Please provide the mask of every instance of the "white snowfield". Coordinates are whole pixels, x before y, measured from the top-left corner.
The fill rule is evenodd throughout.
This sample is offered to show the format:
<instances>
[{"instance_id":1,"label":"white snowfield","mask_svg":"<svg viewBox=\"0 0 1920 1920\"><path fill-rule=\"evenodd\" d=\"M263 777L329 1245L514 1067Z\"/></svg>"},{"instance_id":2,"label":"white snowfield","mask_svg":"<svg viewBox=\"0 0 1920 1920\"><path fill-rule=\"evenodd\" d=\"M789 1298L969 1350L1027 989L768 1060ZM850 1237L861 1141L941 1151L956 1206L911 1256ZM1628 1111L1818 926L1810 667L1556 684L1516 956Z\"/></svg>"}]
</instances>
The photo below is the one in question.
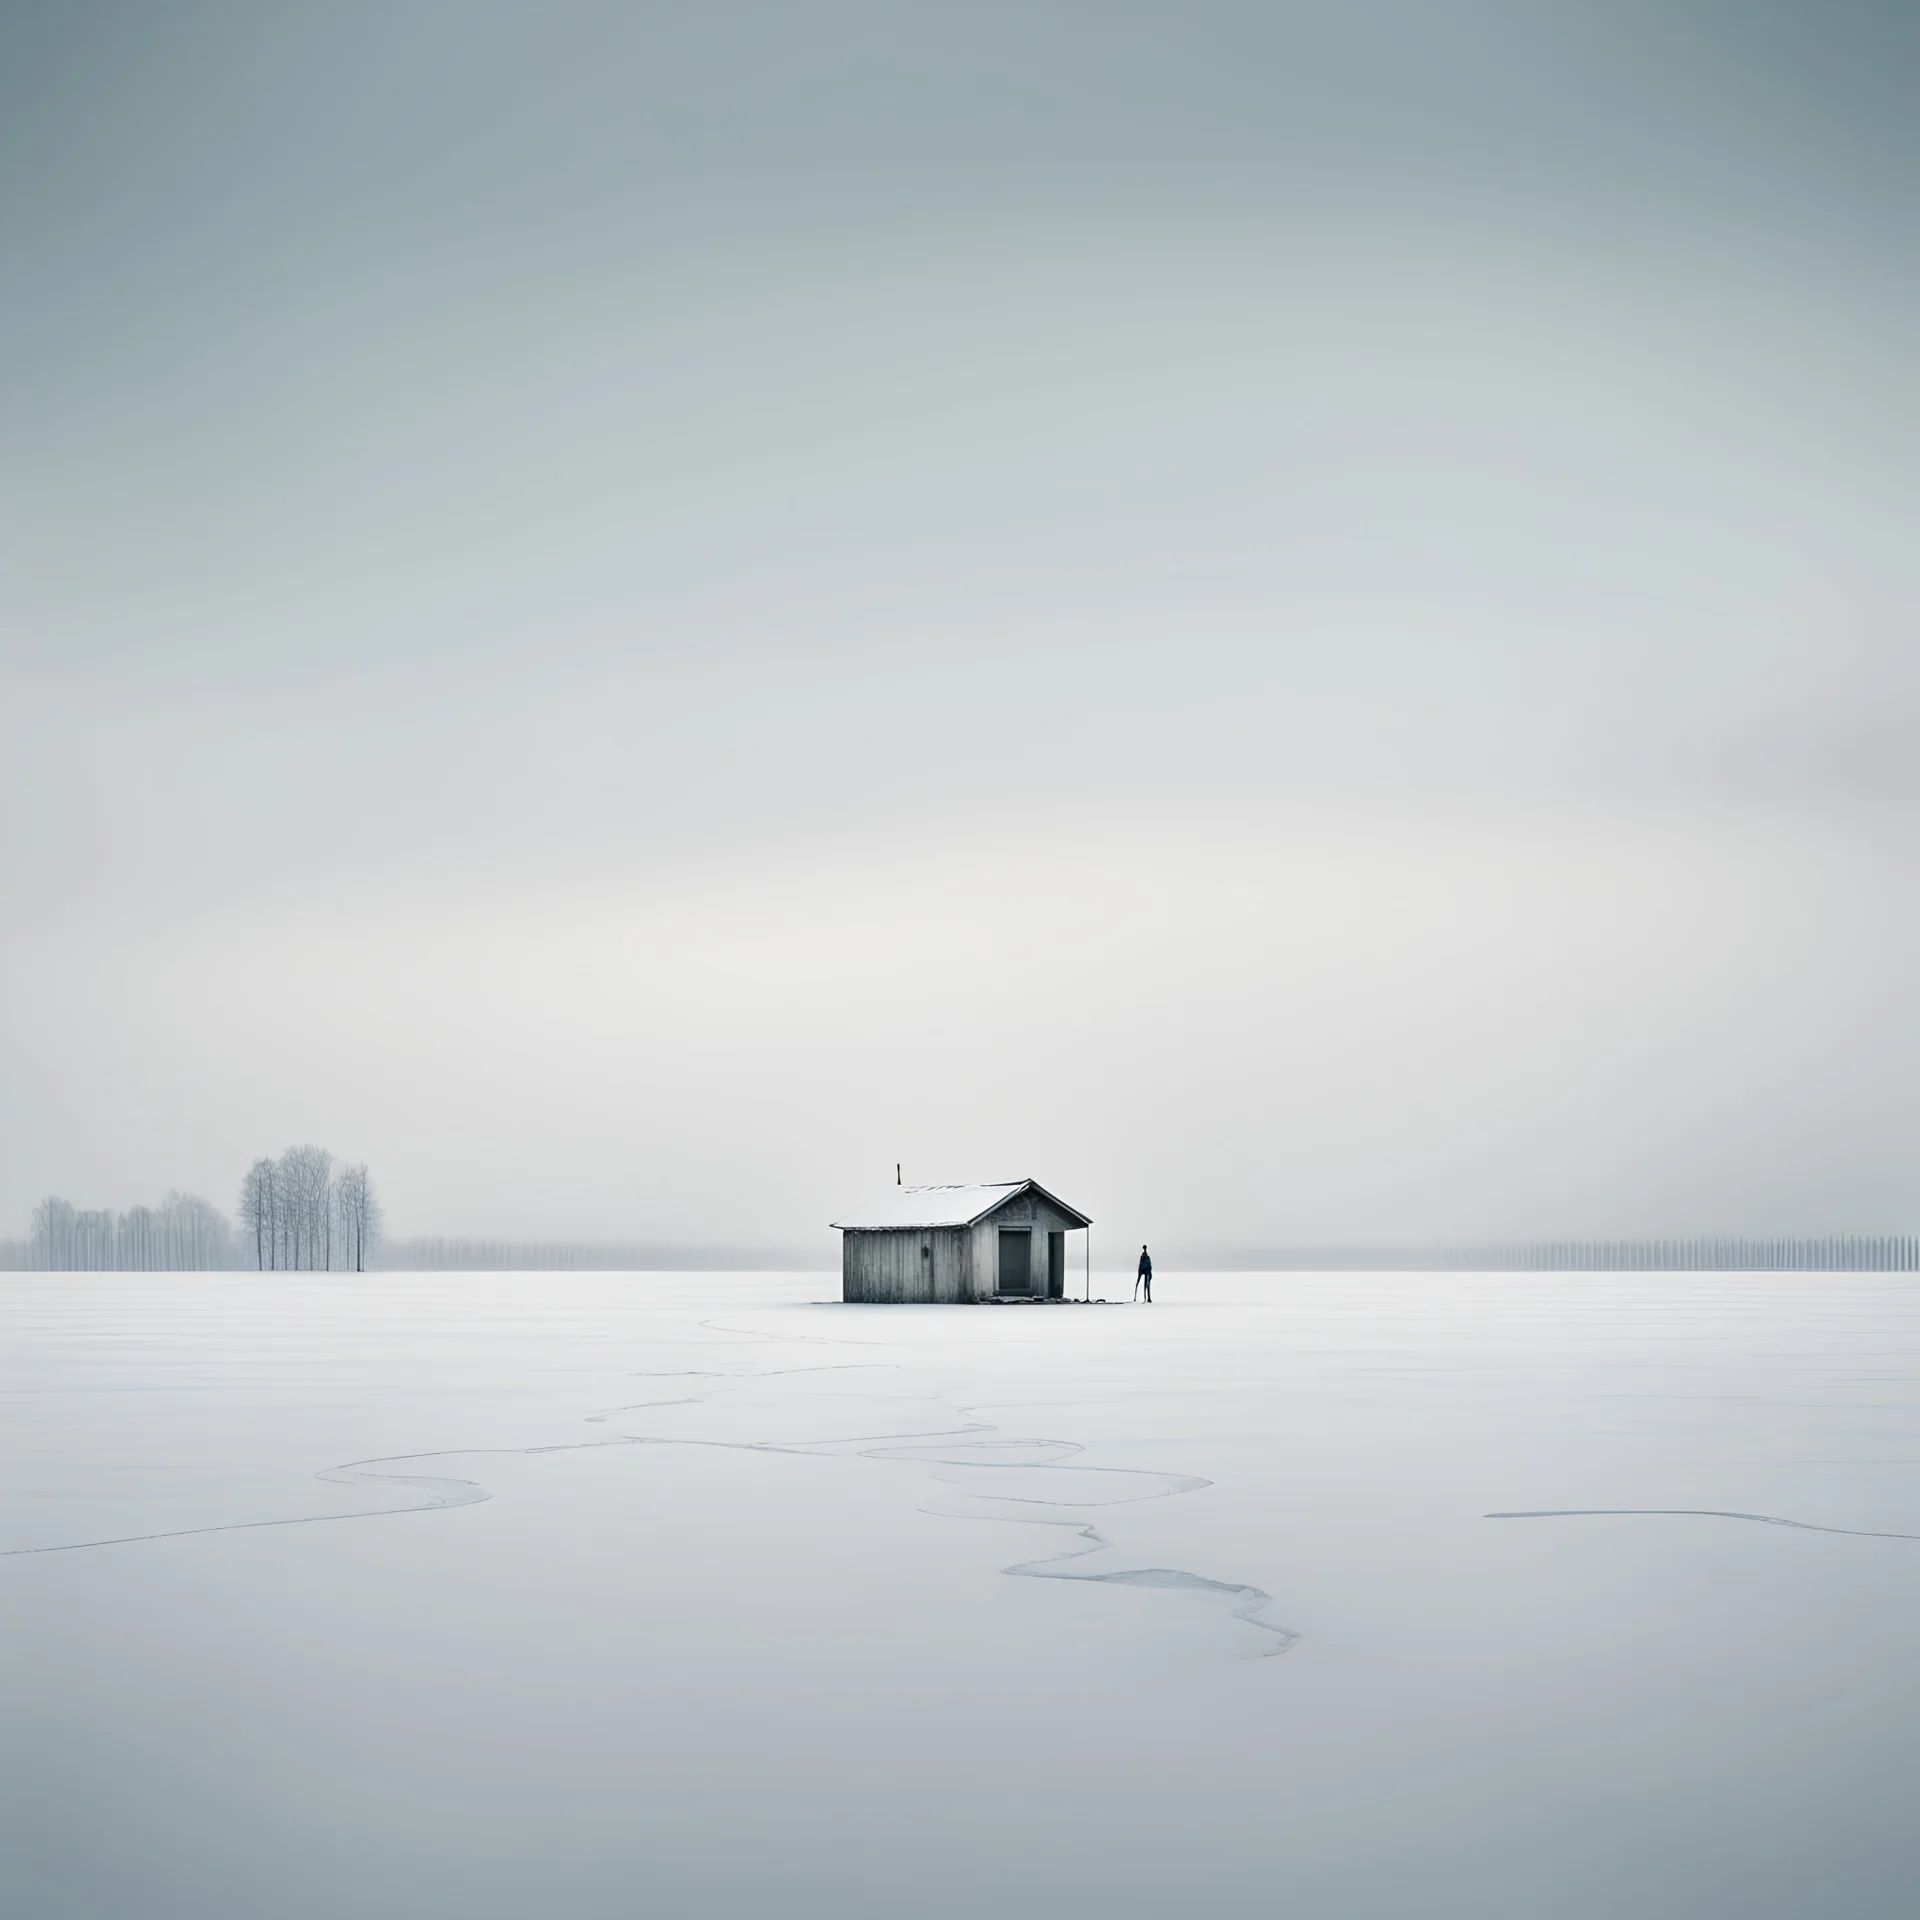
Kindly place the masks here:
<instances>
[{"instance_id":1,"label":"white snowfield","mask_svg":"<svg viewBox=\"0 0 1920 1920\"><path fill-rule=\"evenodd\" d=\"M1920 1770L1920 1293L1911 1276L1185 1276L1164 1272L1161 1305L1033 1312L833 1305L830 1276L0 1276L0 1911L29 1920L546 1920L546 1916L1267 1916L1500 1920L1860 1920L1910 1911L1920 1856L1910 1797Z\"/></svg>"}]
</instances>

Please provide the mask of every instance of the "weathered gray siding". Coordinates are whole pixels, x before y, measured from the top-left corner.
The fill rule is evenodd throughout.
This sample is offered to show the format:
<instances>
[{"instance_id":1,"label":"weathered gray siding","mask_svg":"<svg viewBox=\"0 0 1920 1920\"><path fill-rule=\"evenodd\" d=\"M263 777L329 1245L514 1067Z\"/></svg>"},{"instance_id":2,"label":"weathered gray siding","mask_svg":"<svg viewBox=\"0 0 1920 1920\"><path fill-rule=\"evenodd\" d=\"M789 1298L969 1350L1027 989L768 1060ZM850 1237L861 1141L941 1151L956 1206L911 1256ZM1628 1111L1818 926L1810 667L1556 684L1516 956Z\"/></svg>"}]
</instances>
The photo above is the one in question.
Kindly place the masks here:
<instances>
[{"instance_id":1,"label":"weathered gray siding","mask_svg":"<svg viewBox=\"0 0 1920 1920\"><path fill-rule=\"evenodd\" d=\"M971 1264L972 1233L964 1227L878 1231L850 1231L843 1234L843 1300L850 1302L955 1302L976 1297Z\"/></svg>"}]
</instances>

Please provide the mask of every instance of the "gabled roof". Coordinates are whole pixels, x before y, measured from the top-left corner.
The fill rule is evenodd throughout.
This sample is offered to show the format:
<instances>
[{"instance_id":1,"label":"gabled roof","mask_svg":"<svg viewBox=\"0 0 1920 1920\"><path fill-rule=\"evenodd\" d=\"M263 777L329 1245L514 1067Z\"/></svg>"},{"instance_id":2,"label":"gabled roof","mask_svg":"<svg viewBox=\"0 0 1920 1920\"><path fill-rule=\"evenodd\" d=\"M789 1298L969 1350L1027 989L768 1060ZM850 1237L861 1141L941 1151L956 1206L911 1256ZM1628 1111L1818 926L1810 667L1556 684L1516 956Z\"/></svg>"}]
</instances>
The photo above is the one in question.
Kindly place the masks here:
<instances>
[{"instance_id":1,"label":"gabled roof","mask_svg":"<svg viewBox=\"0 0 1920 1920\"><path fill-rule=\"evenodd\" d=\"M877 1231L972 1226L1018 1194L1031 1190L1081 1226L1090 1225L1089 1219L1029 1179L998 1183L896 1187L866 1206L830 1224L841 1231Z\"/></svg>"}]
</instances>

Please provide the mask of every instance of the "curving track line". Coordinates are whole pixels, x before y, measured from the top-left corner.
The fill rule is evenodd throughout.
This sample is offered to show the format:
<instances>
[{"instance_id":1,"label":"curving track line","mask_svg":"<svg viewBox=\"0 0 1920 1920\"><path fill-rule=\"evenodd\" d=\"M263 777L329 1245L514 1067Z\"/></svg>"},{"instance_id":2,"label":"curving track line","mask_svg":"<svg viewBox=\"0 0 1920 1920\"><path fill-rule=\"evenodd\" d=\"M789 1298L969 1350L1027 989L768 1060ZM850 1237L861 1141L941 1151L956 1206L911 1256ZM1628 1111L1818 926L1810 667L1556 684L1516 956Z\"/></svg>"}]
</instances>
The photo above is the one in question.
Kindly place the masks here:
<instances>
[{"instance_id":1,"label":"curving track line","mask_svg":"<svg viewBox=\"0 0 1920 1920\"><path fill-rule=\"evenodd\" d=\"M0 1557L20 1557L82 1551L96 1548L220 1533L304 1525L434 1511L485 1502L494 1496L475 1481L434 1476L374 1473L367 1470L380 1465L455 1457L450 1452L430 1452L357 1461L318 1472L314 1478L339 1484L404 1486L430 1492L434 1497L414 1505L213 1524L77 1542L59 1543L0 1550ZM548 1449L483 1449L460 1451L530 1452Z\"/></svg>"},{"instance_id":2,"label":"curving track line","mask_svg":"<svg viewBox=\"0 0 1920 1920\"><path fill-rule=\"evenodd\" d=\"M1613 1508L1609 1509L1561 1509L1490 1512L1482 1517L1491 1520L1520 1520L1583 1517L1701 1517L1740 1521L1802 1531L1877 1539L1920 1540L1920 1533L1870 1530L1823 1525L1783 1517L1729 1510L1642 1508Z\"/></svg>"},{"instance_id":3,"label":"curving track line","mask_svg":"<svg viewBox=\"0 0 1920 1920\"><path fill-rule=\"evenodd\" d=\"M1229 1604L1230 1616L1273 1638L1257 1657L1274 1657L1297 1645L1300 1635L1261 1616L1273 1601L1266 1590L1177 1568L1083 1568L1072 1563L1119 1551L1086 1515L1090 1510L1182 1495L1214 1484L1201 1477L1146 1469L1068 1464L1085 1450L1077 1441L998 1437L1000 1429L933 1395L904 1395L960 1420L920 1432L845 1435L818 1441L714 1440L618 1430L606 1438L526 1447L458 1448L366 1459L324 1469L314 1477L333 1484L406 1488L431 1496L410 1505L244 1521L1 1550L0 1558L77 1552L143 1542L440 1511L491 1500L491 1490L471 1479L376 1470L434 1460L496 1456L525 1457L614 1446L695 1447L818 1458L847 1457L919 1463L935 1468L935 1478L972 1488L918 1509L933 1516L1065 1529L1076 1541L1058 1553L1002 1567L1005 1576L1181 1591ZM708 1368L637 1372L635 1379L712 1381L702 1392L601 1409L583 1417L587 1424L607 1425L619 1415L707 1403L733 1386L792 1375L857 1370L900 1370L900 1363L876 1361L777 1368L748 1373ZM828 1336L785 1335L702 1320L703 1330L774 1343L883 1345ZM1043 1477L1044 1492L1005 1490L976 1478L1014 1472ZM1103 1492L1098 1483L1148 1483L1140 1491ZM1019 1508L1060 1508L1062 1517L1040 1517Z\"/></svg>"}]
</instances>

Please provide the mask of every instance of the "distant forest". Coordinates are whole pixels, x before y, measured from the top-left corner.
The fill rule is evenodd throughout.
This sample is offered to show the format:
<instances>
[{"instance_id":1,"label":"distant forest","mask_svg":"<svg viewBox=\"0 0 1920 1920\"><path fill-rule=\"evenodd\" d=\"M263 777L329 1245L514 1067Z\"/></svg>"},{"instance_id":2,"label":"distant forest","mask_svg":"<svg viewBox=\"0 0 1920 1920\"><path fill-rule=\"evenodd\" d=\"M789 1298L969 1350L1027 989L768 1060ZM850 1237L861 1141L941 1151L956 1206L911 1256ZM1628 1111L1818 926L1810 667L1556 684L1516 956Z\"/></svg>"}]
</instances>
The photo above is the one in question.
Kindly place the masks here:
<instances>
[{"instance_id":1,"label":"distant forest","mask_svg":"<svg viewBox=\"0 0 1920 1920\"><path fill-rule=\"evenodd\" d=\"M199 1196L174 1192L155 1207L137 1206L125 1211L79 1209L64 1199L49 1197L35 1207L23 1264L40 1271L217 1271L240 1266L231 1223L210 1202Z\"/></svg>"},{"instance_id":2,"label":"distant forest","mask_svg":"<svg viewBox=\"0 0 1920 1920\"><path fill-rule=\"evenodd\" d=\"M1920 1272L1920 1235L1842 1235L1818 1236L1722 1236L1634 1239L1590 1239L1435 1245L1349 1245L1224 1252L1186 1262L1192 1270L1341 1272L1440 1271L1463 1272Z\"/></svg>"},{"instance_id":3,"label":"distant forest","mask_svg":"<svg viewBox=\"0 0 1920 1920\"><path fill-rule=\"evenodd\" d=\"M652 1243L555 1241L527 1242L489 1239L425 1237L383 1244L380 1265L392 1270L473 1272L492 1271L809 1271L823 1266L821 1250L668 1246Z\"/></svg>"},{"instance_id":4,"label":"distant forest","mask_svg":"<svg viewBox=\"0 0 1920 1920\"><path fill-rule=\"evenodd\" d=\"M64 1199L50 1197L36 1206L26 1242L0 1243L0 1265L39 1271L215 1271L241 1269L363 1272L372 1264L381 1240L382 1210L365 1164L340 1164L322 1147L303 1145L255 1162L241 1181L238 1230L214 1205L200 1196L172 1193L156 1207L138 1206L125 1211L80 1209Z\"/></svg>"},{"instance_id":5,"label":"distant forest","mask_svg":"<svg viewBox=\"0 0 1920 1920\"><path fill-rule=\"evenodd\" d=\"M50 1197L35 1210L29 1239L0 1242L0 1270L83 1271L215 1271L225 1269L317 1271L803 1271L823 1266L822 1249L716 1248L621 1242L519 1241L467 1238L384 1239L380 1204L364 1164L340 1164L318 1147L302 1146L252 1165L241 1186L238 1231L208 1200L175 1192L156 1207L87 1211ZM1727 1272L1920 1272L1920 1235L1832 1235L1531 1241L1471 1244L1344 1245L1253 1250L1163 1248L1159 1262L1165 1272Z\"/></svg>"}]
</instances>

